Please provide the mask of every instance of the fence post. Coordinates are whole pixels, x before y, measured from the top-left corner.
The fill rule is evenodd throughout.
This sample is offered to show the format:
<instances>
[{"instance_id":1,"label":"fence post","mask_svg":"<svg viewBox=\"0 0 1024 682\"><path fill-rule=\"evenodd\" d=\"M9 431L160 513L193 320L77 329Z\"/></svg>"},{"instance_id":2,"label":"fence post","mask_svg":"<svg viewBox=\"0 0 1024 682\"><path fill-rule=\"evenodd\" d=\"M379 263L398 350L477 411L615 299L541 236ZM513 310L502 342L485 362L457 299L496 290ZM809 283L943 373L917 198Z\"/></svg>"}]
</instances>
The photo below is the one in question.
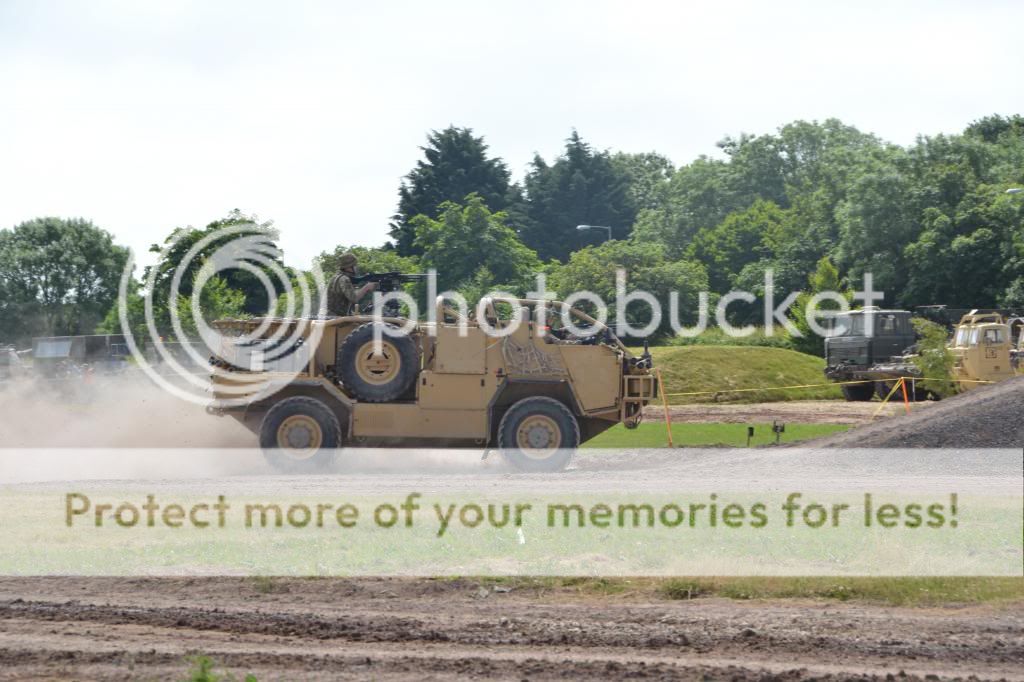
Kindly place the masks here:
<instances>
[{"instance_id":1,"label":"fence post","mask_svg":"<svg viewBox=\"0 0 1024 682\"><path fill-rule=\"evenodd\" d=\"M670 413L664 384L660 368L657 371L658 383L661 390L662 402L663 400L664 417L666 426L668 445L671 449L674 447L671 429Z\"/></svg>"}]
</instances>

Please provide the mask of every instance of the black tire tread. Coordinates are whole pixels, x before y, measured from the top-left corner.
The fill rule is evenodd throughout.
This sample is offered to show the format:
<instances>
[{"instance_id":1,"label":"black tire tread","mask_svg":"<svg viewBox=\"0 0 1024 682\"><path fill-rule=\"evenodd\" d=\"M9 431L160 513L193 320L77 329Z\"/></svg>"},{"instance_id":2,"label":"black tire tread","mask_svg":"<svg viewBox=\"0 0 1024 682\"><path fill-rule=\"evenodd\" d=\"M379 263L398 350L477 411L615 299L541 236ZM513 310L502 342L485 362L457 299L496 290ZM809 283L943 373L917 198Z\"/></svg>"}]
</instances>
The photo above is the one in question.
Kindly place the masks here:
<instances>
[{"instance_id":1,"label":"black tire tread","mask_svg":"<svg viewBox=\"0 0 1024 682\"><path fill-rule=\"evenodd\" d=\"M359 401L381 403L395 400L405 393L414 383L419 373L420 357L415 343L409 335L388 337L399 352L401 363L400 374L391 385L366 387L355 370L354 358L356 351L372 338L375 322L368 322L358 327L348 334L337 351L336 366L343 385Z\"/></svg>"},{"instance_id":2,"label":"black tire tread","mask_svg":"<svg viewBox=\"0 0 1024 682\"><path fill-rule=\"evenodd\" d=\"M274 468L287 472L296 472L322 469L327 467L333 459L333 450L341 447L344 441L341 424L337 417L322 400L306 396L293 396L284 399L272 406L263 417L260 427L259 440L264 456ZM300 461L287 458L278 451L276 428L268 431L268 427L280 414L286 412L307 414L317 419L324 431L324 444L333 442L333 445L325 446L322 453L318 453L309 459Z\"/></svg>"},{"instance_id":3,"label":"black tire tread","mask_svg":"<svg viewBox=\"0 0 1024 682\"><path fill-rule=\"evenodd\" d=\"M523 471L538 472L552 472L564 469L571 459L571 454L578 447L581 437L579 423L572 411L562 402L556 399L545 396L535 396L520 400L512 405L506 410L499 423L497 431L498 439L498 445L507 461L515 467ZM505 446L505 430L511 419L516 419L526 403L547 405L553 408L569 421L573 428L572 439L572 446L562 447L559 452L546 460L533 460L519 454L516 449ZM567 458L563 453L570 453Z\"/></svg>"}]
</instances>

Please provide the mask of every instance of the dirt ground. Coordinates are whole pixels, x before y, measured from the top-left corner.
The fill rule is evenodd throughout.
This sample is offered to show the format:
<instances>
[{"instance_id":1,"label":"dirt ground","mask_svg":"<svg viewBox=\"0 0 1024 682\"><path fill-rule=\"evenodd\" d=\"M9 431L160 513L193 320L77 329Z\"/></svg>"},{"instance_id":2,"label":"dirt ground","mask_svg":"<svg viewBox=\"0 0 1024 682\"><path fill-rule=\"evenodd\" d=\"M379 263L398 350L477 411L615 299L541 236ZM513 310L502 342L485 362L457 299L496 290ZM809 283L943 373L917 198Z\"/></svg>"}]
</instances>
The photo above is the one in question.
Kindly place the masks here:
<instances>
[{"instance_id":1,"label":"dirt ground","mask_svg":"<svg viewBox=\"0 0 1024 682\"><path fill-rule=\"evenodd\" d=\"M396 679L731 679L1024 679L1024 609L1022 605L929 609L912 609L805 601L734 602L718 599L669 600L623 596L582 596L567 588L517 589L486 587L472 580L183 578L171 579L0 578L0 679L183 679L188 668L187 656L204 654L240 677L251 672L261 680Z\"/></svg>"},{"instance_id":2,"label":"dirt ground","mask_svg":"<svg viewBox=\"0 0 1024 682\"><path fill-rule=\"evenodd\" d=\"M1024 679L1024 603L946 608L901 608L849 603L790 600L734 601L712 598L675 601L640 593L605 596L580 594L568 588L495 590L472 580L373 578L50 578L0 578L0 680L131 679L187 679L188 656L207 655L240 678L251 671L262 681L302 679L752 679ZM99 394L61 406L26 395L0 401L0 433L5 447L84 445L89 446L252 447L253 436L232 421L213 417L163 396L141 391L137 394ZM599 462L582 457L570 473L550 481L551 486L613 484L624 476L652 488L683 477L744 471L749 455L729 464L721 454L686 451L603 459ZM819 402L674 406L675 421L763 421L855 423L867 422L879 403ZM424 461L438 488L465 486L466 480L512 487L517 480L489 461L451 464ZM271 472L254 472L250 461L227 462L221 471L191 470L186 459L161 476L239 475L235 485L251 490L280 486ZM405 477L392 474L318 479L309 486L381 490L409 485ZM886 407L896 423L903 406Z\"/></svg>"},{"instance_id":3,"label":"dirt ground","mask_svg":"<svg viewBox=\"0 0 1024 682\"><path fill-rule=\"evenodd\" d=\"M207 416L200 406L187 403L150 385L136 381L122 381L96 385L70 393L55 391L53 387L29 385L0 390L0 447L96 447L231 448L256 446L255 436L231 418ZM869 422L880 406L879 401L861 402L830 401L801 401L737 404L702 404L669 406L673 422L706 423L711 422L752 423L759 422L863 424ZM888 404L881 409L878 418L903 415L903 404ZM650 405L645 411L645 421L661 421L664 417L663 408ZM936 403L924 402L914 405L914 411L922 411Z\"/></svg>"},{"instance_id":4,"label":"dirt ground","mask_svg":"<svg viewBox=\"0 0 1024 682\"><path fill-rule=\"evenodd\" d=\"M824 400L820 401L795 401L737 404L697 404L669 406L671 421L678 423L747 423L781 421L788 423L805 423L868 424L876 413L878 419L906 414L903 402L887 404L883 407L879 401L863 402L848 402L840 400ZM661 406L648 406L643 414L646 421L663 420L664 410ZM938 403L924 401L910 406L913 411L930 407Z\"/></svg>"}]
</instances>

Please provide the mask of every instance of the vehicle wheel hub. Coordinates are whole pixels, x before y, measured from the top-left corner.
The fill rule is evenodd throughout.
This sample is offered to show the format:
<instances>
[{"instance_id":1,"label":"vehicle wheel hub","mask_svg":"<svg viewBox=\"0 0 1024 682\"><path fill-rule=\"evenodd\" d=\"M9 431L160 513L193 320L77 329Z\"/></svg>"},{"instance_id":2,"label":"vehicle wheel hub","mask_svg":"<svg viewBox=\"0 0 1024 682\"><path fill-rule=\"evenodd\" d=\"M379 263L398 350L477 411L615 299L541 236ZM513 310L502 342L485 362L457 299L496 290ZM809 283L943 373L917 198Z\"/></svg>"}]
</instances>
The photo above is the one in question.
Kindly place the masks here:
<instances>
[{"instance_id":1,"label":"vehicle wheel hub","mask_svg":"<svg viewBox=\"0 0 1024 682\"><path fill-rule=\"evenodd\" d=\"M361 379L371 384L380 385L386 384L393 380L399 372L401 362L397 349L389 342L383 341L379 352L374 352L372 343L365 344L360 350L356 363L356 370Z\"/></svg>"},{"instance_id":2,"label":"vehicle wheel hub","mask_svg":"<svg viewBox=\"0 0 1024 682\"><path fill-rule=\"evenodd\" d=\"M279 427L277 436L278 446L289 451L293 456L303 458L311 456L320 448L323 442L323 432L318 422L311 417L304 415L292 415L284 420Z\"/></svg>"},{"instance_id":3,"label":"vehicle wheel hub","mask_svg":"<svg viewBox=\"0 0 1024 682\"><path fill-rule=\"evenodd\" d=\"M550 455L561 445L561 436L559 428L553 419L544 415L533 415L524 420L517 430L517 445L527 456L542 457Z\"/></svg>"}]
</instances>

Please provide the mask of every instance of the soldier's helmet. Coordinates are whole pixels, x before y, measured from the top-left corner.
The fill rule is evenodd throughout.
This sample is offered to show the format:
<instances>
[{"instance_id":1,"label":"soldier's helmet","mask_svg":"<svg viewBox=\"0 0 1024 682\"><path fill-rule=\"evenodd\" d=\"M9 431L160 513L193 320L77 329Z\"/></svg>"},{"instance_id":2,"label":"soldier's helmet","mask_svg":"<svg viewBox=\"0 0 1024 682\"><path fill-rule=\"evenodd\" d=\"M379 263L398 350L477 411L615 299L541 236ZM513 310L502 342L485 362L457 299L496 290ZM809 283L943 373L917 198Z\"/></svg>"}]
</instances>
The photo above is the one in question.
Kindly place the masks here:
<instances>
[{"instance_id":1,"label":"soldier's helmet","mask_svg":"<svg viewBox=\"0 0 1024 682\"><path fill-rule=\"evenodd\" d=\"M354 269L357 264L357 258L352 252L345 252L338 260L338 266L339 270L345 270Z\"/></svg>"}]
</instances>

